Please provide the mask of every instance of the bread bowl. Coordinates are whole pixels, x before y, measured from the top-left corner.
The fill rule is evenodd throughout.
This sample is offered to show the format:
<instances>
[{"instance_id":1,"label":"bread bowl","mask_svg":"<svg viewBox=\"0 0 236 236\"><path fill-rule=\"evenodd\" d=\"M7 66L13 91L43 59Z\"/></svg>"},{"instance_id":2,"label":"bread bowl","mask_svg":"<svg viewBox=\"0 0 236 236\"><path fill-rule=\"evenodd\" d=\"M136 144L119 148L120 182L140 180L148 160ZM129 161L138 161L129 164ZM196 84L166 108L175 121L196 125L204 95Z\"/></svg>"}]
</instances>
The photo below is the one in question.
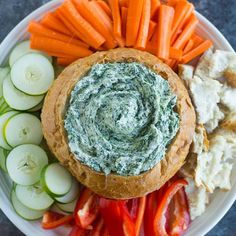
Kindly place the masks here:
<instances>
[{"instance_id":1,"label":"bread bowl","mask_svg":"<svg viewBox=\"0 0 236 236\"><path fill-rule=\"evenodd\" d=\"M157 58L151 54L133 49L118 48L110 51L98 52L84 59L80 59L65 69L59 77L55 81L48 93L45 99L41 116L44 135L49 147L61 164L68 168L78 181L91 189L96 193L107 198L118 199L127 199L142 196L159 188L178 171L184 163L192 141L196 121L194 109L187 91L179 77L166 65ZM179 124L179 129L176 135L169 145L166 151L165 157L151 169L137 175L126 176L112 173L106 175L102 172L94 170L88 166L80 162L70 150L67 133L64 126L65 115L67 111L71 93L78 81L88 73L93 65L100 63L108 63L123 62L129 63L136 62L144 65L167 80L173 93L177 96L176 106L176 110L180 117Z\"/></svg>"}]
</instances>

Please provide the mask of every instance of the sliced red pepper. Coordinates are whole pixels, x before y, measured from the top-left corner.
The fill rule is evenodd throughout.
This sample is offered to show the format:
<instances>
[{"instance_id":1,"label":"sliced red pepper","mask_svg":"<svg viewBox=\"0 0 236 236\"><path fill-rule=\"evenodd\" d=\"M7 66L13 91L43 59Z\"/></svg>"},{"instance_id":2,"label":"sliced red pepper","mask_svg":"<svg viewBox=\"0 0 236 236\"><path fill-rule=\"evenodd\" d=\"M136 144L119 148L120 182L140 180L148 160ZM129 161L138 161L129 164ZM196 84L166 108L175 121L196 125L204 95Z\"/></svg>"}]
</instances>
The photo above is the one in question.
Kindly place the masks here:
<instances>
[{"instance_id":1,"label":"sliced red pepper","mask_svg":"<svg viewBox=\"0 0 236 236\"><path fill-rule=\"evenodd\" d=\"M99 203L100 207L101 214L103 218L108 231L109 235L116 236L135 236L135 225L131 218L125 201L108 200L108 199L101 198Z\"/></svg>"},{"instance_id":2,"label":"sliced red pepper","mask_svg":"<svg viewBox=\"0 0 236 236\"><path fill-rule=\"evenodd\" d=\"M103 236L102 232L104 225L104 221L102 217L99 217L94 224L93 229L91 231L90 235L93 236Z\"/></svg>"},{"instance_id":3,"label":"sliced red pepper","mask_svg":"<svg viewBox=\"0 0 236 236\"><path fill-rule=\"evenodd\" d=\"M61 226L69 224L74 220L74 216L72 215L64 215L56 212L50 211L48 211L44 213L42 221L42 228L45 229L53 229L58 227Z\"/></svg>"},{"instance_id":4,"label":"sliced red pepper","mask_svg":"<svg viewBox=\"0 0 236 236\"><path fill-rule=\"evenodd\" d=\"M89 236L90 232L89 230L83 229L79 227L76 225L72 228L72 229L69 235L70 236Z\"/></svg>"},{"instance_id":5,"label":"sliced red pepper","mask_svg":"<svg viewBox=\"0 0 236 236\"><path fill-rule=\"evenodd\" d=\"M184 188L182 188L174 195L173 200L173 211L169 212L172 216L172 220L170 223L168 234L171 236L179 236L183 234L187 229L190 223L190 216L188 204L186 194Z\"/></svg>"},{"instance_id":6,"label":"sliced red pepper","mask_svg":"<svg viewBox=\"0 0 236 236\"><path fill-rule=\"evenodd\" d=\"M166 216L165 214L171 201L173 197L183 186L187 185L187 183L184 179L180 179L175 181L168 186L164 192L162 199L159 204L154 218L154 236L168 236L168 234L166 230Z\"/></svg>"},{"instance_id":7,"label":"sliced red pepper","mask_svg":"<svg viewBox=\"0 0 236 236\"><path fill-rule=\"evenodd\" d=\"M128 201L127 205L132 219L135 223L135 229L136 235L139 235L140 233L140 231L143 220L146 204L146 195L145 197L137 198L132 199Z\"/></svg>"},{"instance_id":8,"label":"sliced red pepper","mask_svg":"<svg viewBox=\"0 0 236 236\"><path fill-rule=\"evenodd\" d=\"M99 211L99 198L97 195L87 188L84 188L81 193L80 197L78 200L75 210L74 215L76 224L80 227L84 229L93 229L92 224L95 220L98 215Z\"/></svg>"}]
</instances>

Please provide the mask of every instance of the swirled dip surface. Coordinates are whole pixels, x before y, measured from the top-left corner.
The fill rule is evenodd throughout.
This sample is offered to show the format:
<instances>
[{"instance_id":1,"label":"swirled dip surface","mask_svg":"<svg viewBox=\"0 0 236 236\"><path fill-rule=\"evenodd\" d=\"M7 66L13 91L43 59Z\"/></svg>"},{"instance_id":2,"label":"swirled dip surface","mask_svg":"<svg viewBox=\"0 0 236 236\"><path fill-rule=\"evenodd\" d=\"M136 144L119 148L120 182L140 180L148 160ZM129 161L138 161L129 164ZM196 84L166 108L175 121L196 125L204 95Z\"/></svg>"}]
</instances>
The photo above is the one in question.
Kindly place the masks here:
<instances>
[{"instance_id":1,"label":"swirled dip surface","mask_svg":"<svg viewBox=\"0 0 236 236\"><path fill-rule=\"evenodd\" d=\"M177 133L179 125L179 115L173 110L176 103L176 96L173 94L167 81L142 64L136 63L108 63L106 64L97 64L92 67L89 73L78 82L72 92L64 123L68 137L70 150L75 154L77 159L94 170L102 172L106 174L113 173L126 176L131 175L137 175L154 167L160 160L164 158L166 149L168 145Z\"/></svg>"}]
</instances>

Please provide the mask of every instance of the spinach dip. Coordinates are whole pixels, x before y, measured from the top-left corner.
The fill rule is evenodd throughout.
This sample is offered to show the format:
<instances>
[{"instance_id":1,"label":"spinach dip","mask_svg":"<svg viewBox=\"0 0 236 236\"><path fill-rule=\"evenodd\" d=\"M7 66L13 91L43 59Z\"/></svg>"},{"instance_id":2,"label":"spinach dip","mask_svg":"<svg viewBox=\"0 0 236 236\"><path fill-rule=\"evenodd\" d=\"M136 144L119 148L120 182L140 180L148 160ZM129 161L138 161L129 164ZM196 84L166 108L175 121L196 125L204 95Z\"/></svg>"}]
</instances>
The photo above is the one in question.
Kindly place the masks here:
<instances>
[{"instance_id":1,"label":"spinach dip","mask_svg":"<svg viewBox=\"0 0 236 236\"><path fill-rule=\"evenodd\" d=\"M72 91L64 122L68 137L68 141L70 149L77 159L94 170L107 174L112 173L127 176L137 175L151 169L164 158L167 147L175 136L179 127L179 116L174 110L177 100L176 96L172 93L169 83L159 75L154 72L142 64L133 62L134 63L114 63L98 64L94 65L86 76L80 79Z\"/></svg>"}]
</instances>

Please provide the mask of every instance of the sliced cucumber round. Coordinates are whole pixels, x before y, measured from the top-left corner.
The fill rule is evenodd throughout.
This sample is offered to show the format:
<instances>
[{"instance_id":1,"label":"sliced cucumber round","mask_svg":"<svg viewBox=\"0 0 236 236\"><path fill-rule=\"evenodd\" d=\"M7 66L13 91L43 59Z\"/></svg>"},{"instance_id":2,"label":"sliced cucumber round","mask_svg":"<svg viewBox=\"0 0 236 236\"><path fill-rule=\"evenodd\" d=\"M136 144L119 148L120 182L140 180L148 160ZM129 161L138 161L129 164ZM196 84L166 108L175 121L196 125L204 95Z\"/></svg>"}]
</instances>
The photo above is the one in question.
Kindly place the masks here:
<instances>
[{"instance_id":1,"label":"sliced cucumber round","mask_svg":"<svg viewBox=\"0 0 236 236\"><path fill-rule=\"evenodd\" d=\"M52 64L43 56L39 54L31 53L22 57L18 60L15 63L12 67L11 72L11 78L12 82L17 89L30 95L40 95L46 93L51 86L54 80L54 70Z\"/></svg>"},{"instance_id":2,"label":"sliced cucumber round","mask_svg":"<svg viewBox=\"0 0 236 236\"><path fill-rule=\"evenodd\" d=\"M9 119L6 123L4 130L4 135L7 142L11 147L15 147L22 144L34 144L38 145L41 143L43 136L41 124L40 120L35 116L27 113L19 113L21 114L17 114Z\"/></svg>"},{"instance_id":3,"label":"sliced cucumber round","mask_svg":"<svg viewBox=\"0 0 236 236\"><path fill-rule=\"evenodd\" d=\"M42 170L42 178L41 176L42 185L47 193L51 196L57 197L62 196L68 193L72 185L72 177L68 170L62 166L58 163L53 163L44 168L46 169Z\"/></svg>"},{"instance_id":4,"label":"sliced cucumber round","mask_svg":"<svg viewBox=\"0 0 236 236\"><path fill-rule=\"evenodd\" d=\"M40 51L34 50L30 48L30 42L28 39L27 41L23 41L21 42L17 45L15 47L10 54L9 59L9 63L11 67L12 67L15 62L20 58L25 55L29 53L36 53L40 54L44 56L51 62L52 62L52 57L48 55L47 54Z\"/></svg>"},{"instance_id":5,"label":"sliced cucumber round","mask_svg":"<svg viewBox=\"0 0 236 236\"><path fill-rule=\"evenodd\" d=\"M73 202L63 204L61 203L56 203L56 206L61 210L67 213L71 213L74 212L76 206L77 200L77 198L72 201Z\"/></svg>"},{"instance_id":6,"label":"sliced cucumber round","mask_svg":"<svg viewBox=\"0 0 236 236\"><path fill-rule=\"evenodd\" d=\"M0 67L0 97L4 96L3 95L3 82L4 80L10 72L10 68L8 67L3 67L5 68Z\"/></svg>"},{"instance_id":7,"label":"sliced cucumber round","mask_svg":"<svg viewBox=\"0 0 236 236\"><path fill-rule=\"evenodd\" d=\"M7 172L6 163L6 159L9 153L10 152L4 149L0 148L0 165L1 169L5 172Z\"/></svg>"},{"instance_id":8,"label":"sliced cucumber round","mask_svg":"<svg viewBox=\"0 0 236 236\"><path fill-rule=\"evenodd\" d=\"M10 76L9 76L4 80L3 85L3 96L7 104L12 108L18 110L27 110L32 108L39 104L43 99L44 97L44 95L36 96L31 96L26 94L15 88L11 81Z\"/></svg>"},{"instance_id":9,"label":"sliced cucumber round","mask_svg":"<svg viewBox=\"0 0 236 236\"><path fill-rule=\"evenodd\" d=\"M28 220L36 220L40 219L43 215L45 211L46 210L37 211L39 210L34 210L30 209L22 204L18 199L14 190L12 190L11 195L11 199L13 207L18 215L22 217L23 219Z\"/></svg>"},{"instance_id":10,"label":"sliced cucumber round","mask_svg":"<svg viewBox=\"0 0 236 236\"><path fill-rule=\"evenodd\" d=\"M40 184L36 184L32 186L28 186L16 185L15 192L18 199L22 204L29 208L33 210L43 210L47 209L53 204L54 200L43 190L41 185Z\"/></svg>"},{"instance_id":11,"label":"sliced cucumber round","mask_svg":"<svg viewBox=\"0 0 236 236\"><path fill-rule=\"evenodd\" d=\"M48 163L48 159L46 154L44 150L38 146L31 144L25 144L18 146L12 150L9 154L7 158L6 164L9 175L14 182L21 185L32 185L36 183L40 180L40 175L42 170Z\"/></svg>"},{"instance_id":12,"label":"sliced cucumber round","mask_svg":"<svg viewBox=\"0 0 236 236\"><path fill-rule=\"evenodd\" d=\"M29 112L35 112L41 110L43 106L44 101L42 100L39 104L32 108L27 111Z\"/></svg>"},{"instance_id":13,"label":"sliced cucumber round","mask_svg":"<svg viewBox=\"0 0 236 236\"><path fill-rule=\"evenodd\" d=\"M60 203L64 204L72 202L75 199L77 199L79 194L80 188L78 181L74 178L72 180L72 184L70 189L68 193L61 197L56 197L55 200Z\"/></svg>"},{"instance_id":14,"label":"sliced cucumber round","mask_svg":"<svg viewBox=\"0 0 236 236\"><path fill-rule=\"evenodd\" d=\"M13 111L9 111L11 112L8 112L0 116L0 146L5 149L9 150L12 149L9 145L5 139L4 134L4 127L7 122L10 118L18 113L19 112Z\"/></svg>"}]
</instances>

